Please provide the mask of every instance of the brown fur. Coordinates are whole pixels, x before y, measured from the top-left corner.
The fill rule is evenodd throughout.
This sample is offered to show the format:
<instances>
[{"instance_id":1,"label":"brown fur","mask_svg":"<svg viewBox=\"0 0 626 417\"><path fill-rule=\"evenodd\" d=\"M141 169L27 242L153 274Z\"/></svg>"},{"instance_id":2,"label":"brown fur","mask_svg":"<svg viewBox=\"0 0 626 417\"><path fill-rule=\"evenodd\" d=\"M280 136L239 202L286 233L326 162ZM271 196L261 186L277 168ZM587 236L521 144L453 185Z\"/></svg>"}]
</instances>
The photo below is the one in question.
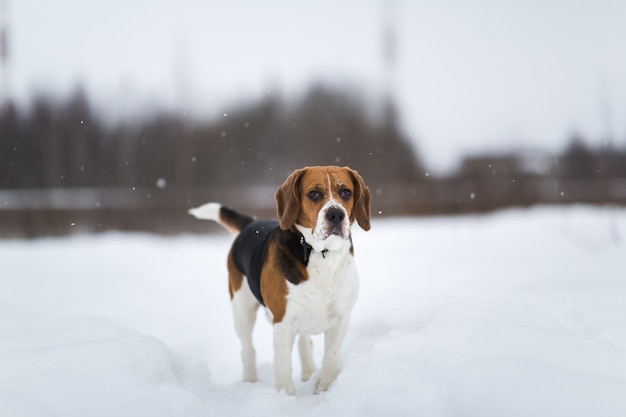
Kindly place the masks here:
<instances>
[{"instance_id":1,"label":"brown fur","mask_svg":"<svg viewBox=\"0 0 626 417\"><path fill-rule=\"evenodd\" d=\"M351 222L355 220L364 231L369 231L371 227L370 223L371 213L370 202L371 204L371 194L368 187L366 186L362 177L354 170L349 170L354 184L354 209L351 213L350 218Z\"/></svg>"},{"instance_id":2,"label":"brown fur","mask_svg":"<svg viewBox=\"0 0 626 417\"><path fill-rule=\"evenodd\" d=\"M307 168L295 170L277 190L275 196L277 204L277 211L281 229L288 230L296 223L300 209L300 182L306 169Z\"/></svg>"},{"instance_id":3,"label":"brown fur","mask_svg":"<svg viewBox=\"0 0 626 417\"><path fill-rule=\"evenodd\" d=\"M261 274L261 292L265 303L268 309L272 312L274 324L279 323L283 320L286 310L288 289L286 280L279 264L281 257L280 250L278 242L274 241L270 243L268 251L268 260Z\"/></svg>"},{"instance_id":4,"label":"brown fur","mask_svg":"<svg viewBox=\"0 0 626 417\"><path fill-rule=\"evenodd\" d=\"M234 296L234 293L238 291L241 287L243 283L244 277L235 264L232 254L232 248L228 256L227 262L227 266L229 278L229 291L231 300Z\"/></svg>"}]
</instances>

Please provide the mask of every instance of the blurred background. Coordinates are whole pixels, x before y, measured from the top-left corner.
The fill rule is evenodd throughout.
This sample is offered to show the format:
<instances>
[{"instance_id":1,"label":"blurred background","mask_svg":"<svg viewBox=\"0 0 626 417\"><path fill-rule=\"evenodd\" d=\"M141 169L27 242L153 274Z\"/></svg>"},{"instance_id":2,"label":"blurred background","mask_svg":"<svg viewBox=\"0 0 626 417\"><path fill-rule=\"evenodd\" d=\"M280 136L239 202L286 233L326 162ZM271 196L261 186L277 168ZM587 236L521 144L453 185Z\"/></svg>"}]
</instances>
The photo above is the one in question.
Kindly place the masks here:
<instances>
[{"instance_id":1,"label":"blurred background","mask_svg":"<svg viewBox=\"0 0 626 417\"><path fill-rule=\"evenodd\" d=\"M0 0L0 237L28 237L111 230L138 230L169 234L208 230L187 214L188 208L214 200L258 216L274 216L274 191L294 168L320 164L347 165L360 171L373 192L373 216L448 214L491 211L504 207L571 203L626 204L626 191L626 2L618 0L471 1L365 0L291 2L286 0L251 1L172 0Z\"/></svg>"}]
</instances>

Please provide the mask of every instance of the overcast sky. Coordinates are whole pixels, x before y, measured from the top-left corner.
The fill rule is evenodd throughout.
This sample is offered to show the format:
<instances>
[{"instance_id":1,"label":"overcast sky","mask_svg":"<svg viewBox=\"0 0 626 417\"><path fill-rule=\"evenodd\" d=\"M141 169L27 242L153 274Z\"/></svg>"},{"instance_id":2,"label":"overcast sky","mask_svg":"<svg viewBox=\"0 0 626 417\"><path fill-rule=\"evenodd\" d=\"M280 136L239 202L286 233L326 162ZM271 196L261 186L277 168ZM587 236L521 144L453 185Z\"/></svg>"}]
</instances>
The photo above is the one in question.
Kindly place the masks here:
<instances>
[{"instance_id":1,"label":"overcast sky","mask_svg":"<svg viewBox=\"0 0 626 417\"><path fill-rule=\"evenodd\" d=\"M175 108L193 115L216 115L240 101L258 98L264 94L296 95L317 80L361 90L365 97L378 98L387 82L382 49L385 13L384 0L308 1L270 0L259 1L177 0L2 0L7 7L10 33L10 88L12 96L23 103L37 90L66 95L79 84L116 118L159 107ZM392 83L404 128L426 163L433 171L453 168L462 154L484 151L495 152L517 149L559 151L575 131L598 145L611 138L616 145L626 147L626 0L443 0L437 1L397 0L392 3L397 46L396 65Z\"/></svg>"}]
</instances>

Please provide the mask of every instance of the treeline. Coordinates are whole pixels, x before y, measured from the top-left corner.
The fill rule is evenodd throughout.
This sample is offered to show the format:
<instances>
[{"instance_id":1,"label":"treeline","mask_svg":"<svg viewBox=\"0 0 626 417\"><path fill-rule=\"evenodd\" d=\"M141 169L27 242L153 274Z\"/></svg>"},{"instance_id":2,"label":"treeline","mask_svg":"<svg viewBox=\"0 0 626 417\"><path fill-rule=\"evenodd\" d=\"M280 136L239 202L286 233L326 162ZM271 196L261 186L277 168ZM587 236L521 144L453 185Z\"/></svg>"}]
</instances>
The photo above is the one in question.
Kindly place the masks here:
<instances>
[{"instance_id":1,"label":"treeline","mask_svg":"<svg viewBox=\"0 0 626 417\"><path fill-rule=\"evenodd\" d=\"M407 140L386 117L376 120L369 116L363 101L357 96L318 86L311 89L304 97L292 103L277 97L269 97L259 102L225 112L216 120L201 123L183 115L163 114L130 123L105 124L92 110L86 94L80 90L63 103L43 97L38 98L27 112L10 105L0 115L0 189L66 187L144 187L159 184L175 187L198 187L244 184L278 184L291 170L305 165L334 164L359 167L365 177L378 182L402 182L418 180L423 170Z\"/></svg>"},{"instance_id":2,"label":"treeline","mask_svg":"<svg viewBox=\"0 0 626 417\"><path fill-rule=\"evenodd\" d=\"M480 180L491 177L532 178L548 177L554 180L591 180L611 178L626 178L626 149L620 149L609 146L605 146L594 148L586 144L584 139L575 134L561 154L555 155L540 152L530 153L521 152L501 155L480 155L465 158L455 176L469 179Z\"/></svg>"},{"instance_id":3,"label":"treeline","mask_svg":"<svg viewBox=\"0 0 626 417\"><path fill-rule=\"evenodd\" d=\"M484 211L513 206L525 206L539 203L550 204L586 203L595 204L615 203L626 204L626 149L620 149L608 146L594 148L587 145L581 137L575 136L570 139L569 144L558 156L542 152L520 152L498 155L480 155L465 158L455 175L440 180L440 188L455 189L458 211ZM449 212L455 212L455 202L448 201Z\"/></svg>"},{"instance_id":4,"label":"treeline","mask_svg":"<svg viewBox=\"0 0 626 417\"><path fill-rule=\"evenodd\" d=\"M428 174L408 140L398 128L392 102L375 111L358 94L317 86L298 99L269 96L256 102L226 110L212 121L199 121L182 114L164 113L128 122L108 123L92 108L86 94L80 90L64 101L39 96L27 110L8 105L0 110L0 236L35 236L70 233L74 231L143 230L165 233L202 231L207 229L185 213L189 208L213 199L259 216L273 216L275 212L273 197L274 190L292 170L307 165L347 165L357 169L365 178L373 193L372 208L374 215L437 214L487 211L505 207L558 203L626 204L626 149L609 146L589 147L584 138L574 137L567 148L557 155L538 153L485 154L466 157L456 172L440 177Z\"/></svg>"}]
</instances>

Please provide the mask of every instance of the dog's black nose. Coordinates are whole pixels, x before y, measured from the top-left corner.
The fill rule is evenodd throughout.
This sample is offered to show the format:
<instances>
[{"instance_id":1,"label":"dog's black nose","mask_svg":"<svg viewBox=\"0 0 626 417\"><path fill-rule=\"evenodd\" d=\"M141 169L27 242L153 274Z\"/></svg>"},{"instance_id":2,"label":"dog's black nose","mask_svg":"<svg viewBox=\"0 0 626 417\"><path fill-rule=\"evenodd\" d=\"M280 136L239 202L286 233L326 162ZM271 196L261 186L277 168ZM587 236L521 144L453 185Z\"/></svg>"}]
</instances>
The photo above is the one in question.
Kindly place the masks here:
<instances>
[{"instance_id":1,"label":"dog's black nose","mask_svg":"<svg viewBox=\"0 0 626 417\"><path fill-rule=\"evenodd\" d=\"M345 215L344 211L339 208L335 207L330 207L327 211L326 215L326 219L335 225L339 224L344 220L345 216Z\"/></svg>"}]
</instances>

